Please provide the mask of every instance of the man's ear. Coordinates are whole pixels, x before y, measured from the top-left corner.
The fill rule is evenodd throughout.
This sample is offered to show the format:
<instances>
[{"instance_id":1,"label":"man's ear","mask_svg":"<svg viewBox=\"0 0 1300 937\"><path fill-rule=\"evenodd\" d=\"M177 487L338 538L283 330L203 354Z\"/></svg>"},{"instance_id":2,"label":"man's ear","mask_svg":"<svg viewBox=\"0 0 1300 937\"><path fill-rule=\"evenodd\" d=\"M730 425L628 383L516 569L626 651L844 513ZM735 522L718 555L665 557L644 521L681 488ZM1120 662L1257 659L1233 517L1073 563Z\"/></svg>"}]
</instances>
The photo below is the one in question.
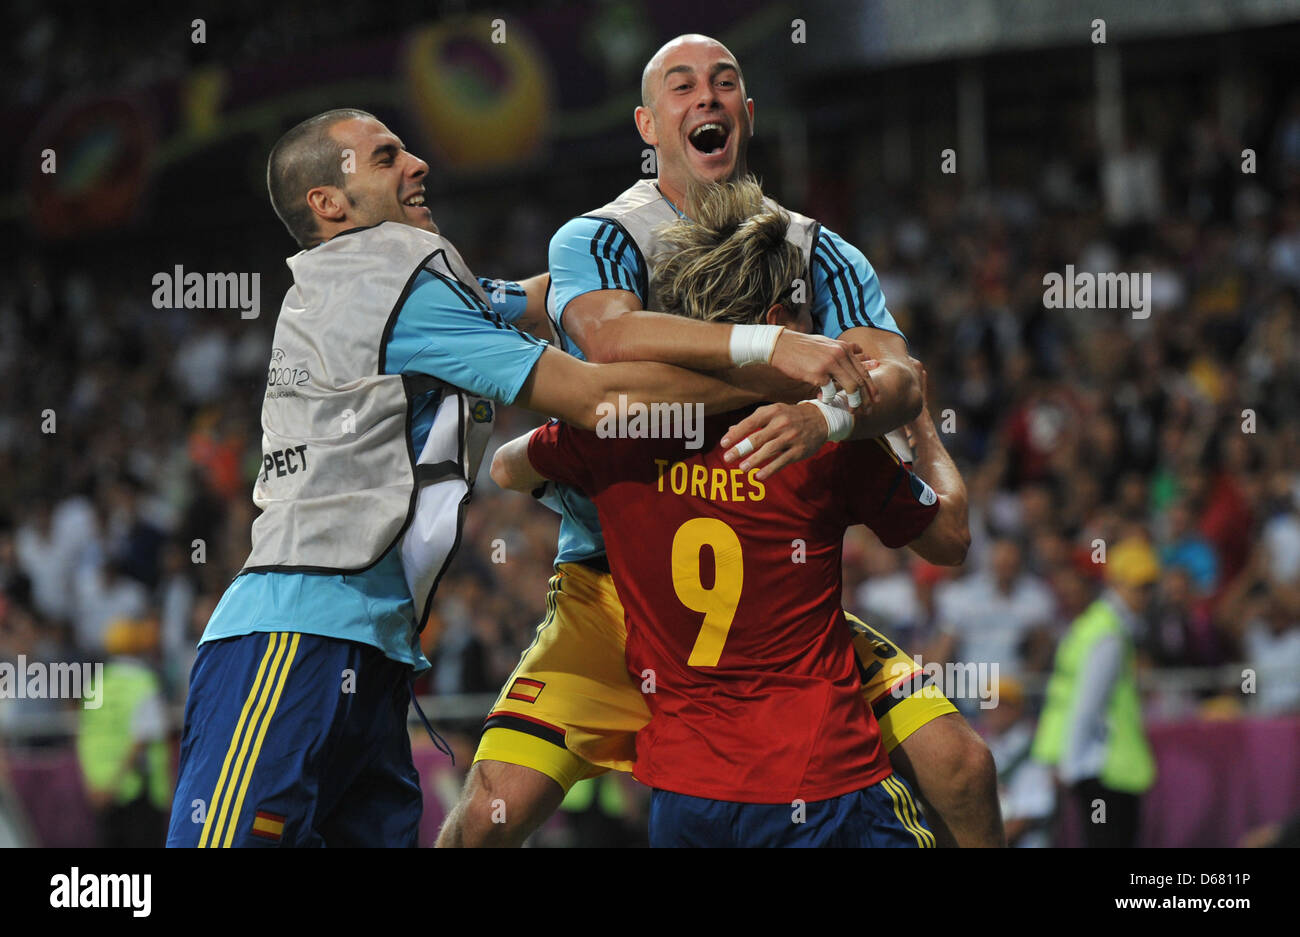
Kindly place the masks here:
<instances>
[{"instance_id":1,"label":"man's ear","mask_svg":"<svg viewBox=\"0 0 1300 937\"><path fill-rule=\"evenodd\" d=\"M769 325L779 325L784 326L789 323L790 317L784 304L779 302L774 304L767 310L764 321Z\"/></svg>"},{"instance_id":2,"label":"man's ear","mask_svg":"<svg viewBox=\"0 0 1300 937\"><path fill-rule=\"evenodd\" d=\"M750 121L750 130L752 135L754 127L754 102L752 98L746 98L746 106Z\"/></svg>"},{"instance_id":3,"label":"man's ear","mask_svg":"<svg viewBox=\"0 0 1300 937\"><path fill-rule=\"evenodd\" d=\"M657 146L658 142L653 111L649 107L639 106L634 110L634 118L638 131L644 142L652 146Z\"/></svg>"},{"instance_id":4,"label":"man's ear","mask_svg":"<svg viewBox=\"0 0 1300 937\"><path fill-rule=\"evenodd\" d=\"M327 185L311 188L307 194L307 200L312 210L319 218L332 222L343 222L346 218L346 208L347 202L341 189L334 186Z\"/></svg>"}]
</instances>

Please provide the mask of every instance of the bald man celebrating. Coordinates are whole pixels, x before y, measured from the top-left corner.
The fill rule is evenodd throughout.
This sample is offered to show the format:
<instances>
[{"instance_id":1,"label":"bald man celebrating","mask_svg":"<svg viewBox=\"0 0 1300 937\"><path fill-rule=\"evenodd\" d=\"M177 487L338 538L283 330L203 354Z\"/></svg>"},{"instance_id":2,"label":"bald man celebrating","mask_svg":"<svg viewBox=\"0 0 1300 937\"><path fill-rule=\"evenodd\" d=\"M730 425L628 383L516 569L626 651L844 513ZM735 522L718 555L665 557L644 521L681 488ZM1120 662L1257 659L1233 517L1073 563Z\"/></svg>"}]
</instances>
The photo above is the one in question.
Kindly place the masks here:
<instances>
[{"instance_id":1,"label":"bald man celebrating","mask_svg":"<svg viewBox=\"0 0 1300 937\"><path fill-rule=\"evenodd\" d=\"M655 313L654 270L660 228L683 217L691 187L743 177L755 113L737 60L719 41L686 34L670 41L650 59L642 76L642 105L635 110L636 130L657 152L658 179L642 179L607 205L567 222L550 241L548 310L563 350L589 361L653 360L723 373L729 382L754 388L767 401L800 396L785 375L821 387L826 378L801 367L798 333L771 324L742 335L723 325ZM595 506L583 493L567 485L548 483L540 499L562 515L559 546L542 624L490 713L464 792L440 834L439 845L518 845L552 813L575 781L612 769L630 771L635 759L635 734L648 722L644 680L626 670L624 616L609 568ZM943 845L1001 845L1003 840L991 757L982 742L935 687L925 687L925 674L887 638L869 629L856 633L866 699L871 702L895 767L921 795L932 827ZM862 381L836 380L851 403L863 403L852 421L851 439L880 436L914 419L922 406L919 378L908 357L906 341L887 309L874 270L859 251L812 219L791 211L787 237L806 259L804 282L791 284L790 300L808 305L816 334L848 343L879 364ZM819 449L831 433L831 414L817 406L763 407L729 431L724 441L742 471L760 468L759 479Z\"/></svg>"}]
</instances>

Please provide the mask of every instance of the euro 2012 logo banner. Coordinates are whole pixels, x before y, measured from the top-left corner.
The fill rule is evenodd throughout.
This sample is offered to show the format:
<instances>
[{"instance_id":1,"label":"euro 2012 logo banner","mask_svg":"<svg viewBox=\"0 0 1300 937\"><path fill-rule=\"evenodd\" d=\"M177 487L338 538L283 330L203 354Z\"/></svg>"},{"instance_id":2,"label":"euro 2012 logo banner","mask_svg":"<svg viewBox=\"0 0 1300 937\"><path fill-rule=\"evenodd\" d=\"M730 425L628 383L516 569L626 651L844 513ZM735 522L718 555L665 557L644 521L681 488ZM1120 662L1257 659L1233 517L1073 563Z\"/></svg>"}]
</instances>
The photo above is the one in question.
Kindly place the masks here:
<instances>
[{"instance_id":1,"label":"euro 2012 logo banner","mask_svg":"<svg viewBox=\"0 0 1300 937\"><path fill-rule=\"evenodd\" d=\"M489 170L523 163L536 154L546 133L552 106L551 78L545 56L519 23L483 16L445 22L415 31L407 43L404 69L411 110L443 165L458 170Z\"/></svg>"}]
</instances>

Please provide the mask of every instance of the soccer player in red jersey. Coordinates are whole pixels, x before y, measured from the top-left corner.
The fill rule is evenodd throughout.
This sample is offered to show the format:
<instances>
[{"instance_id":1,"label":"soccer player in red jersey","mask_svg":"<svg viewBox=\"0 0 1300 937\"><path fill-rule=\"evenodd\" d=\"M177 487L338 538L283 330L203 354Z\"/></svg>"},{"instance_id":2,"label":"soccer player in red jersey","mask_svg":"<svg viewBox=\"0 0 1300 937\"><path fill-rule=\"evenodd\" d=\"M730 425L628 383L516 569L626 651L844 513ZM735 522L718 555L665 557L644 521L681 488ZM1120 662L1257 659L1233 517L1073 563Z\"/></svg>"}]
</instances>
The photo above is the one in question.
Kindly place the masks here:
<instances>
[{"instance_id":1,"label":"soccer player in red jersey","mask_svg":"<svg viewBox=\"0 0 1300 937\"><path fill-rule=\"evenodd\" d=\"M862 697L860 673L841 605L841 550L844 531L855 522L869 525L888 547L909 545L934 562L961 563L968 540L964 487L925 413L914 426L918 469L931 475L934 488L908 469L882 438L831 444L766 481L725 461L721 439L743 412L706 419L701 447L679 438L601 438L601 434L552 423L501 447L492 466L493 477L505 487L530 490L547 478L577 486L595 501L627 623L626 664L641 685L652 717L637 736L634 775L655 789L651 811L651 845L739 845L933 846L934 842L903 780L892 773L874 716ZM656 276L665 285L662 308L704 319L723 309L728 321L777 324L807 330L807 311L791 302L790 289L803 261L784 235L790 218L747 181L713 187L697 195L693 222L679 222L670 238L677 249ZM839 412L821 405L835 438Z\"/></svg>"}]
</instances>

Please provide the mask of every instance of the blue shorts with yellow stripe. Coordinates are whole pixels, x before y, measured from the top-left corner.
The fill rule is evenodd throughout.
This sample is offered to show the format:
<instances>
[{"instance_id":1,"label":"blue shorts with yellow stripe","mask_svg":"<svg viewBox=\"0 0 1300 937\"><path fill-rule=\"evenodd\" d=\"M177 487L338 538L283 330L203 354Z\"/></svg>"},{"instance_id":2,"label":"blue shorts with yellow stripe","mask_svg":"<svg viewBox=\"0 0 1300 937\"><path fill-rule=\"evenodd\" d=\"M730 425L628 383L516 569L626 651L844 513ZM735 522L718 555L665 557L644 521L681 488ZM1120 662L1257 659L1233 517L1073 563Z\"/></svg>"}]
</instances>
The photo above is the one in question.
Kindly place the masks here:
<instances>
[{"instance_id":1,"label":"blue shorts with yellow stripe","mask_svg":"<svg viewBox=\"0 0 1300 937\"><path fill-rule=\"evenodd\" d=\"M415 846L422 805L420 781L412 760L407 724L411 669L368 645L307 634L280 632L252 634L201 644L192 670L180 759L180 769L167 840L168 847L317 846Z\"/></svg>"},{"instance_id":2,"label":"blue shorts with yellow stripe","mask_svg":"<svg viewBox=\"0 0 1300 937\"><path fill-rule=\"evenodd\" d=\"M835 848L934 848L935 840L918 809L907 784L895 774L865 789L822 801L770 805L721 801L659 790L653 791L649 817L649 843L651 847L738 848L754 847Z\"/></svg>"}]
</instances>

